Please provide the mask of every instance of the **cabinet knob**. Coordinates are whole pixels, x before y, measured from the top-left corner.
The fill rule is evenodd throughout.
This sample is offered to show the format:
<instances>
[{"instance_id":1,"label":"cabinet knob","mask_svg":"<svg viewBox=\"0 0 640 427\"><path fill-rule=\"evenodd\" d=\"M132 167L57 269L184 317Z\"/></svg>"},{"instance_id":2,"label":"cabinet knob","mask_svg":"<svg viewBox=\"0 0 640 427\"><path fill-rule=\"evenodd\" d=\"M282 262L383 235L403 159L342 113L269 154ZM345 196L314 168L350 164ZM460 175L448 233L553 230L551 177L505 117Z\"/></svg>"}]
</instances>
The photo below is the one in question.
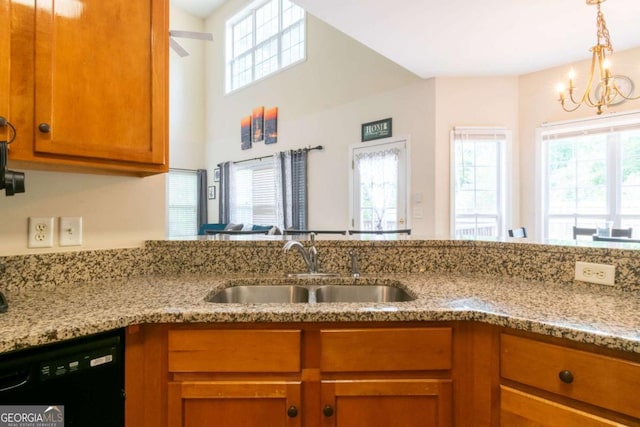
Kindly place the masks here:
<instances>
[{"instance_id":1,"label":"cabinet knob","mask_svg":"<svg viewBox=\"0 0 640 427\"><path fill-rule=\"evenodd\" d=\"M568 384L572 383L574 379L574 377L571 371L567 370L561 370L558 375L560 380L565 383Z\"/></svg>"},{"instance_id":2,"label":"cabinet knob","mask_svg":"<svg viewBox=\"0 0 640 427\"><path fill-rule=\"evenodd\" d=\"M43 133L49 133L50 131L50 125L46 123L40 123L38 126L39 131Z\"/></svg>"},{"instance_id":3,"label":"cabinet knob","mask_svg":"<svg viewBox=\"0 0 640 427\"><path fill-rule=\"evenodd\" d=\"M298 410L297 407L292 405L292 406L289 407L287 411L287 415L291 418L295 418L298 414Z\"/></svg>"},{"instance_id":4,"label":"cabinet knob","mask_svg":"<svg viewBox=\"0 0 640 427\"><path fill-rule=\"evenodd\" d=\"M329 417L333 416L334 412L334 409L329 405L325 405L322 411L325 417Z\"/></svg>"}]
</instances>

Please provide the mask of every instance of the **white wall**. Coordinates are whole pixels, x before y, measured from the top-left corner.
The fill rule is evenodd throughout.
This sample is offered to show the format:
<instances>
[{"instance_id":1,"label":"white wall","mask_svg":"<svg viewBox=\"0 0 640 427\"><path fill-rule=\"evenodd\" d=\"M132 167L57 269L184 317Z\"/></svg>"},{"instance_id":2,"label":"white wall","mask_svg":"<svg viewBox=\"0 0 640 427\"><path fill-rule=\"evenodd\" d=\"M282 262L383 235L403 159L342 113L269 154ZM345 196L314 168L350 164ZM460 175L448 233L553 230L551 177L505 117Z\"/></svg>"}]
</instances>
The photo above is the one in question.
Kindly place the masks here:
<instances>
[{"instance_id":1,"label":"white wall","mask_svg":"<svg viewBox=\"0 0 640 427\"><path fill-rule=\"evenodd\" d=\"M170 120L169 128L170 142L170 168L196 169L205 167L204 154L205 116L205 73L204 60L206 50L213 48L210 42L185 38L174 39L191 54L182 58L174 51L170 49ZM193 16L179 8L171 6L170 11L170 29L204 32L204 20Z\"/></svg>"}]
</instances>

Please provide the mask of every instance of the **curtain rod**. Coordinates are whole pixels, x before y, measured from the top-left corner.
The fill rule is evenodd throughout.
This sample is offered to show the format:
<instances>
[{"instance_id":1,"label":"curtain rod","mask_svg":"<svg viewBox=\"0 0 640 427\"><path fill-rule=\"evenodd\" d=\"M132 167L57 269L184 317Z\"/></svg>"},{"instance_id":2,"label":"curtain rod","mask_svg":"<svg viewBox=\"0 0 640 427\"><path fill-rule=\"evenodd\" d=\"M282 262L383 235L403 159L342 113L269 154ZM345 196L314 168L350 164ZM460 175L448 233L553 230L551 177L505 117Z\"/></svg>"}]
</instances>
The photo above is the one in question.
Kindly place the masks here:
<instances>
[{"instance_id":1,"label":"curtain rod","mask_svg":"<svg viewBox=\"0 0 640 427\"><path fill-rule=\"evenodd\" d=\"M203 168L194 169L178 168L168 168L172 171L190 172L196 172L200 170L206 170Z\"/></svg>"},{"instance_id":2,"label":"curtain rod","mask_svg":"<svg viewBox=\"0 0 640 427\"><path fill-rule=\"evenodd\" d=\"M247 159L244 160L234 161L231 163L236 164L251 161L258 160L267 159L265 158L270 158L274 155L266 155L268 156L264 156ZM322 150L323 146L321 145L317 145L319 146L313 147L309 146L301 149L295 150L289 150L292 151L299 151L303 150L307 151L318 150ZM218 164L219 167L222 164Z\"/></svg>"}]
</instances>

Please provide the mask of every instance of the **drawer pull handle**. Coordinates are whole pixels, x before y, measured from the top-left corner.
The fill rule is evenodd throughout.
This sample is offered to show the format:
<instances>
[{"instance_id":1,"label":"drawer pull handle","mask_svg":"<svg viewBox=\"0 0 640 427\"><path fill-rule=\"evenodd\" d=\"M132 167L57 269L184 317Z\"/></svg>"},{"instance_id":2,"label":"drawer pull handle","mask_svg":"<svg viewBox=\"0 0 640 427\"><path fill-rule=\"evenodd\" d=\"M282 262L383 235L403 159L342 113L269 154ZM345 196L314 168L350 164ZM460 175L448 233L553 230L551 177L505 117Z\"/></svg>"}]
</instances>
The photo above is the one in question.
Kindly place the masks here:
<instances>
[{"instance_id":1,"label":"drawer pull handle","mask_svg":"<svg viewBox=\"0 0 640 427\"><path fill-rule=\"evenodd\" d=\"M50 131L50 125L46 123L40 123L38 127L39 131L43 133L49 133Z\"/></svg>"},{"instance_id":2,"label":"drawer pull handle","mask_svg":"<svg viewBox=\"0 0 640 427\"><path fill-rule=\"evenodd\" d=\"M325 417L329 417L333 416L334 412L334 409L329 405L325 405L322 411Z\"/></svg>"},{"instance_id":3,"label":"drawer pull handle","mask_svg":"<svg viewBox=\"0 0 640 427\"><path fill-rule=\"evenodd\" d=\"M298 414L298 410L297 407L292 405L292 406L289 407L287 411L287 415L291 418L295 418Z\"/></svg>"},{"instance_id":4,"label":"drawer pull handle","mask_svg":"<svg viewBox=\"0 0 640 427\"><path fill-rule=\"evenodd\" d=\"M559 375L560 380L565 383L568 384L572 383L574 379L574 377L571 371L567 370L563 370L561 371L560 371L558 377Z\"/></svg>"}]
</instances>

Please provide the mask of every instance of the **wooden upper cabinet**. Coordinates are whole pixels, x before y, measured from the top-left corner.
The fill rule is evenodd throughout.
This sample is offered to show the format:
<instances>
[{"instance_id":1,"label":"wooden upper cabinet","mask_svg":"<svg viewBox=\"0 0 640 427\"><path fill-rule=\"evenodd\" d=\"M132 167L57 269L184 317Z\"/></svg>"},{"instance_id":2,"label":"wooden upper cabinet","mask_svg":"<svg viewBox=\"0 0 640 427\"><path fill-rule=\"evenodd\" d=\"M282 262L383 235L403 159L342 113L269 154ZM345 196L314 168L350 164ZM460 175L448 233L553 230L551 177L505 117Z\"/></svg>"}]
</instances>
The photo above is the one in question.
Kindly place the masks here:
<instances>
[{"instance_id":1,"label":"wooden upper cabinet","mask_svg":"<svg viewBox=\"0 0 640 427\"><path fill-rule=\"evenodd\" d=\"M10 5L9 0L0 0L0 116L7 118L9 117L9 105L10 70L9 61L11 44L10 43L10 14L9 16ZM7 134L6 129L0 128L0 140L7 140Z\"/></svg>"},{"instance_id":2,"label":"wooden upper cabinet","mask_svg":"<svg viewBox=\"0 0 640 427\"><path fill-rule=\"evenodd\" d=\"M32 0L32 5L13 1L12 12L11 94L18 125L18 140L10 155L12 159L90 169L142 175L163 172L168 169L168 0Z\"/></svg>"}]
</instances>

